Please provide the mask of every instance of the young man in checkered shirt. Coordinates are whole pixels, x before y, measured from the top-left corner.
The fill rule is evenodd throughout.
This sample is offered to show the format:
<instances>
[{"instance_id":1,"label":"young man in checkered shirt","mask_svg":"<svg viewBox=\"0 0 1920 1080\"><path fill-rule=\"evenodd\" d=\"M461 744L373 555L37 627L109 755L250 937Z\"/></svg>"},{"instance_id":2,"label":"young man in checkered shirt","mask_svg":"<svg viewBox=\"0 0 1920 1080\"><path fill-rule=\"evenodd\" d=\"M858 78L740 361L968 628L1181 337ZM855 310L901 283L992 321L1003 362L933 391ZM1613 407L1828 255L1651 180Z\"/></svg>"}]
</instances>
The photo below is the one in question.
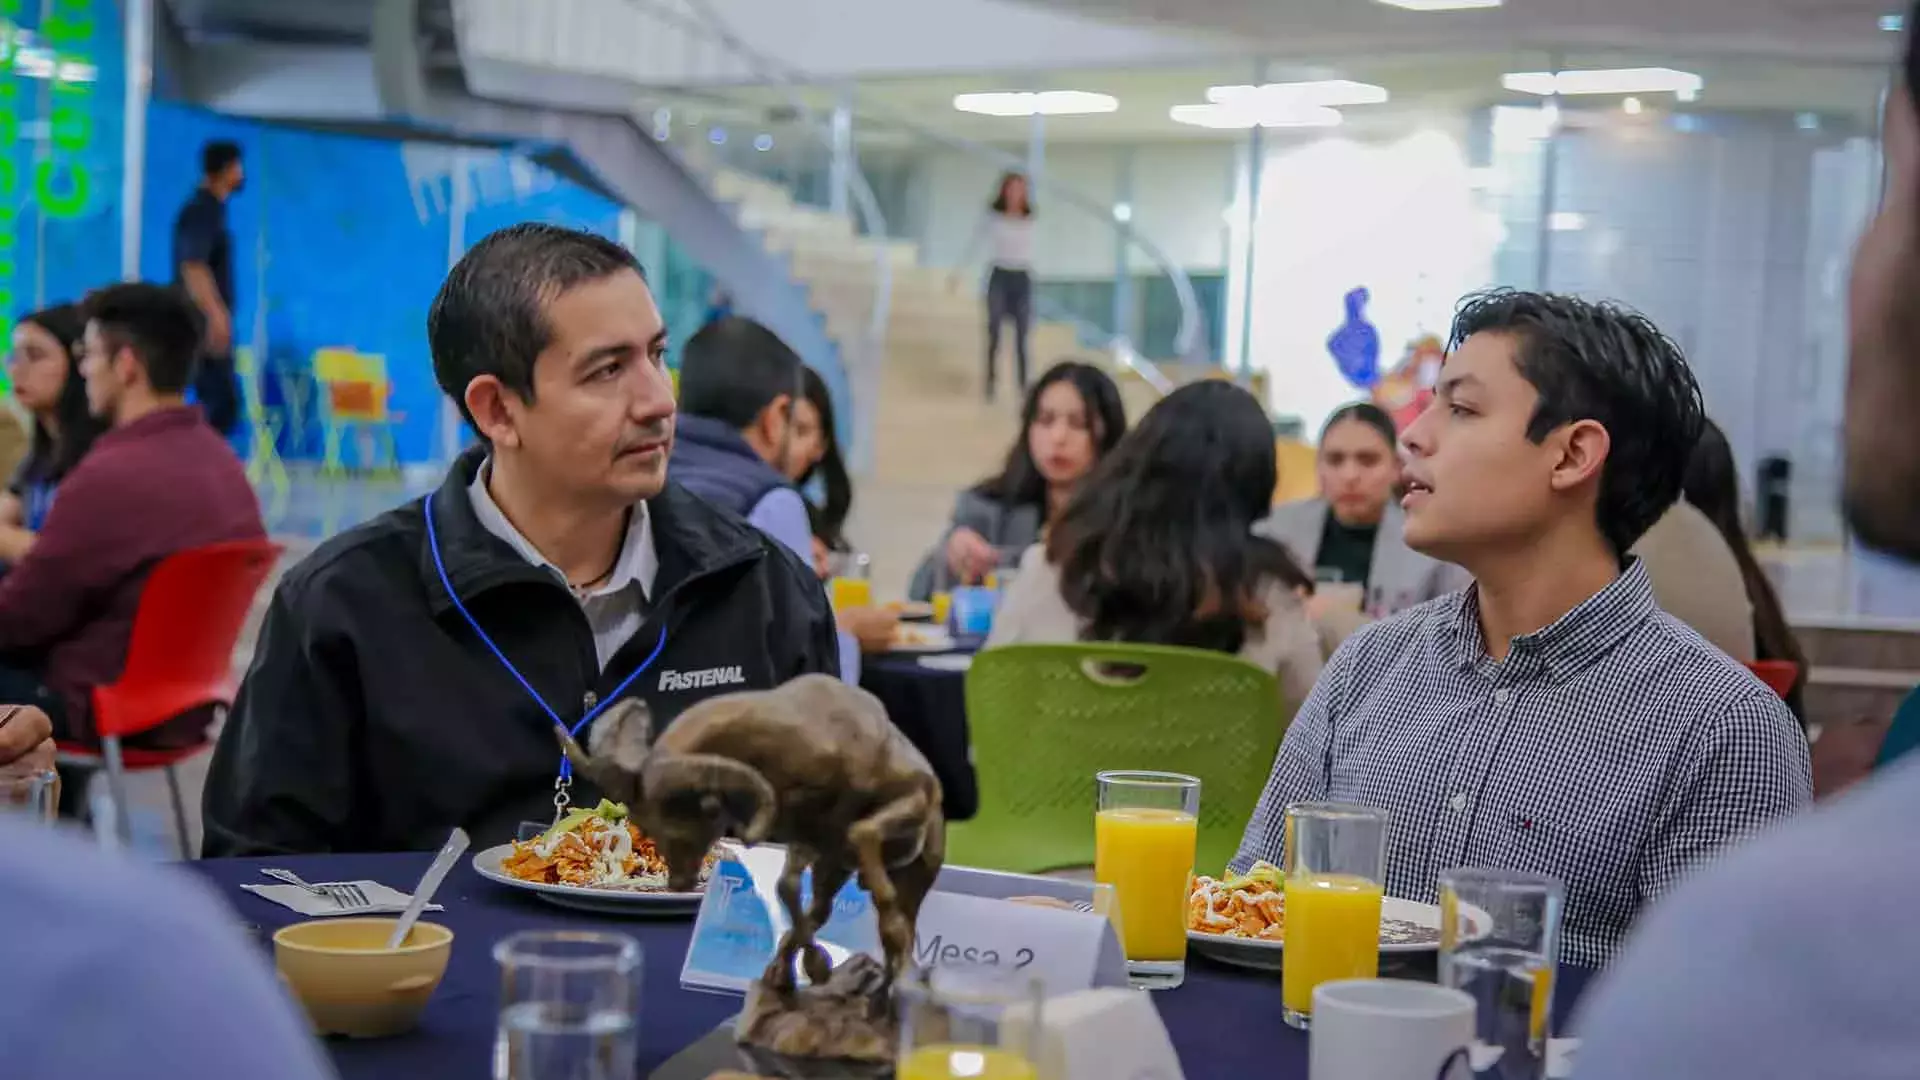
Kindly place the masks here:
<instances>
[{"instance_id":1,"label":"young man in checkered shirt","mask_svg":"<svg viewBox=\"0 0 1920 1080\"><path fill-rule=\"evenodd\" d=\"M1786 706L1753 675L1656 606L1644 568L1626 553L1680 494L1682 471L1704 420L1699 390L1676 344L1636 312L1568 297L1501 290L1467 298L1457 316L1433 405L1404 432L1406 540L1414 549L1469 570L1476 585L1367 628L1336 652L1288 732L1234 864L1282 859L1284 809L1292 802L1338 800L1389 810L1388 893L1432 902L1438 872L1461 866L1509 868L1555 874L1568 888L1560 957L1589 968L1606 963L1643 906L1720 847L1810 802L1807 742Z\"/></svg>"},{"instance_id":2,"label":"young man in checkered shirt","mask_svg":"<svg viewBox=\"0 0 1920 1080\"><path fill-rule=\"evenodd\" d=\"M1913 973L1920 960L1920 925L1912 914L1920 883L1913 833L1920 816L1920 761L1906 760L1703 873L1661 904L1632 938L1611 975L1592 993L1580 1018L1580 1080L1634 1080L1655 1076L1795 1080L1810 1078L1903 1078L1920 1075L1920 1022L1914 1017ZM1882 206L1858 246L1851 283L1852 342L1846 431L1848 519L1863 541L1916 563L1920 558L1920 327L1913 298L1920 293L1920 80L1920 3L1909 12L1905 73L1888 95L1882 133L1886 172Z\"/></svg>"}]
</instances>

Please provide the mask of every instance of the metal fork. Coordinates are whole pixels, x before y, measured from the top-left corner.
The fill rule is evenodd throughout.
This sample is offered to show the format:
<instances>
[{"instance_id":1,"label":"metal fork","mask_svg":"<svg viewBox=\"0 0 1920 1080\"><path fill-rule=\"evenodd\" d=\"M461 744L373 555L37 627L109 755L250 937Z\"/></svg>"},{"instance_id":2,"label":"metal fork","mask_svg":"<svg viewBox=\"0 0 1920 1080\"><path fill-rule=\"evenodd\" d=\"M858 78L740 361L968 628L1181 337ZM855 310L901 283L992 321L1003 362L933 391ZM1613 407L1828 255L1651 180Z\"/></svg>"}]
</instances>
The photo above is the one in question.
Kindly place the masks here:
<instances>
[{"instance_id":1,"label":"metal fork","mask_svg":"<svg viewBox=\"0 0 1920 1080\"><path fill-rule=\"evenodd\" d=\"M372 906L363 891L356 883L335 883L311 884L290 871L277 868L266 868L261 871L265 875L300 888L312 894L330 900L339 908L347 910Z\"/></svg>"}]
</instances>

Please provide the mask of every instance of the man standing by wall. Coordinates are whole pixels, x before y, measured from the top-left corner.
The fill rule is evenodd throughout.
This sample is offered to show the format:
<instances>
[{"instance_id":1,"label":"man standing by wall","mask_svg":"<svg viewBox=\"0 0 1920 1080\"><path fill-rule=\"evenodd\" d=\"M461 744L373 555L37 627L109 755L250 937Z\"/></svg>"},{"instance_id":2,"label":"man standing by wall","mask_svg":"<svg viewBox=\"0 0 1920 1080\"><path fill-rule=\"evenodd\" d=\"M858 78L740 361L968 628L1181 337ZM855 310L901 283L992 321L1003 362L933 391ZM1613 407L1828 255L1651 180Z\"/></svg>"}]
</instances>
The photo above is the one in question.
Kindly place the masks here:
<instances>
[{"instance_id":1,"label":"man standing by wall","mask_svg":"<svg viewBox=\"0 0 1920 1080\"><path fill-rule=\"evenodd\" d=\"M177 285L184 288L205 320L204 340L193 388L210 424L223 435L231 435L238 418L238 396L232 355L234 292L232 236L227 223L227 201L245 185L240 146L230 141L219 140L206 143L202 149L203 180L174 220L172 261Z\"/></svg>"}]
</instances>

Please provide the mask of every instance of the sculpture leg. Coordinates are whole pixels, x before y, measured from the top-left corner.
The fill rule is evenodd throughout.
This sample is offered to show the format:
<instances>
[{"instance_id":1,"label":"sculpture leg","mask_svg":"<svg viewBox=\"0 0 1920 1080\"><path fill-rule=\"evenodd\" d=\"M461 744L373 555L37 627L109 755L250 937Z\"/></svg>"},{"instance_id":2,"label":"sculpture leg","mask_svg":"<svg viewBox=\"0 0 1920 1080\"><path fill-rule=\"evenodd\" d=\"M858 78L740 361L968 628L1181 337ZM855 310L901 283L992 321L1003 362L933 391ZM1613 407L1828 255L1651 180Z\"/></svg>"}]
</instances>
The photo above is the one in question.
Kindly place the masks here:
<instances>
[{"instance_id":1,"label":"sculpture leg","mask_svg":"<svg viewBox=\"0 0 1920 1080\"><path fill-rule=\"evenodd\" d=\"M830 919L834 900L851 875L851 869L837 862L828 866L822 861L816 861L813 868L812 900L809 918L815 936ZM831 960L825 949L815 940L810 940L801 958L810 981L817 985L825 982L831 973Z\"/></svg>"},{"instance_id":2,"label":"sculpture leg","mask_svg":"<svg viewBox=\"0 0 1920 1080\"><path fill-rule=\"evenodd\" d=\"M889 836L914 836L924 829L930 803L926 792L914 792L887 804L868 817L850 826L848 838L859 859L862 883L872 897L889 974L896 976L910 958L913 942L913 924L900 910L898 893L888 872L883 855L884 840Z\"/></svg>"},{"instance_id":3,"label":"sculpture leg","mask_svg":"<svg viewBox=\"0 0 1920 1080\"><path fill-rule=\"evenodd\" d=\"M794 959L804 949L812 949L813 931L808 912L802 904L800 893L803 876L812 859L809 853L798 847L791 847L786 864L777 886L777 893L791 920L791 926L780 942L773 959L762 978L763 984L780 992L790 992L795 988Z\"/></svg>"}]
</instances>

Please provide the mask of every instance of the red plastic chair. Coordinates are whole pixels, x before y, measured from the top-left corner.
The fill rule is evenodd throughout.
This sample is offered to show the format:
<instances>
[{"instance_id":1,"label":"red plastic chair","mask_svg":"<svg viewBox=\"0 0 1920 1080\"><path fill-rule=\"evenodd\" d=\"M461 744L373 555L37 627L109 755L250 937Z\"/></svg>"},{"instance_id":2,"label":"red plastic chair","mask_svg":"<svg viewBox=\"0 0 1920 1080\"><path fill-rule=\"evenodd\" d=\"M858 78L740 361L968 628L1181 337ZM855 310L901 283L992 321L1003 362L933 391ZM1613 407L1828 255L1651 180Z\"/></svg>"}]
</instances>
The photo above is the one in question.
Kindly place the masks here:
<instances>
[{"instance_id":1,"label":"red plastic chair","mask_svg":"<svg viewBox=\"0 0 1920 1080\"><path fill-rule=\"evenodd\" d=\"M1748 668L1780 697L1785 700L1800 679L1800 666L1793 661L1779 660L1761 660L1747 663Z\"/></svg>"},{"instance_id":2,"label":"red plastic chair","mask_svg":"<svg viewBox=\"0 0 1920 1080\"><path fill-rule=\"evenodd\" d=\"M198 707L230 707L237 686L232 674L233 653L257 592L276 563L282 547L265 539L222 543L179 552L159 562L144 585L135 618L126 665L116 683L93 688L93 720L101 742L97 753L87 744L59 744L62 763L105 768L114 806L115 828L123 843L127 838L124 772L165 770L182 857L191 858L184 805L174 765L207 749L212 744L204 739L187 747L153 750L122 747L122 740L149 731Z\"/></svg>"}]
</instances>

